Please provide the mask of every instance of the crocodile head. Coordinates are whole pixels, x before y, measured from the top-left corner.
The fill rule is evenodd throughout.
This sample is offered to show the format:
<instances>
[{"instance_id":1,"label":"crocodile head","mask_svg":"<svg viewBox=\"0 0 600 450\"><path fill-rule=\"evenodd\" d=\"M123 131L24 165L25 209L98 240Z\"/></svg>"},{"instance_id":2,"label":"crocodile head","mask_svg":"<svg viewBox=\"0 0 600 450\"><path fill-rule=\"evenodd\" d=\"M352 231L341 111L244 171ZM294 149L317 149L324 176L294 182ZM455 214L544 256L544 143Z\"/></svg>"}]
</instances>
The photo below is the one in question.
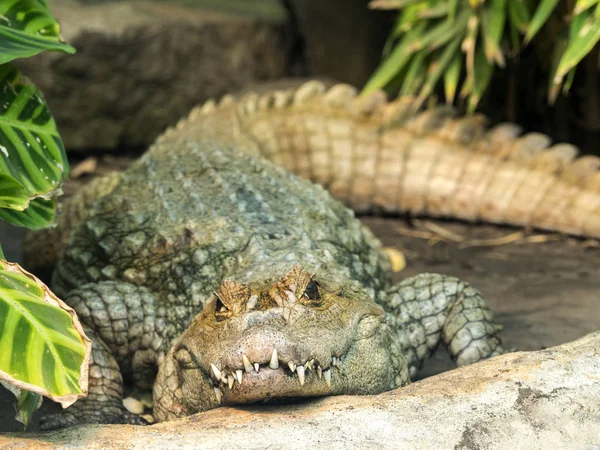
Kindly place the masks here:
<instances>
[{"instance_id":1,"label":"crocodile head","mask_svg":"<svg viewBox=\"0 0 600 450\"><path fill-rule=\"evenodd\" d=\"M318 275L311 275L296 265L290 272L278 280L245 284L226 280L173 346L161 371L177 378L176 382L160 375L157 382L178 387L179 408L191 413L223 404L238 404L277 399L338 394L367 394L385 391L398 386L403 365L400 352L392 341L383 309L375 303L363 292Z\"/></svg>"}]
</instances>

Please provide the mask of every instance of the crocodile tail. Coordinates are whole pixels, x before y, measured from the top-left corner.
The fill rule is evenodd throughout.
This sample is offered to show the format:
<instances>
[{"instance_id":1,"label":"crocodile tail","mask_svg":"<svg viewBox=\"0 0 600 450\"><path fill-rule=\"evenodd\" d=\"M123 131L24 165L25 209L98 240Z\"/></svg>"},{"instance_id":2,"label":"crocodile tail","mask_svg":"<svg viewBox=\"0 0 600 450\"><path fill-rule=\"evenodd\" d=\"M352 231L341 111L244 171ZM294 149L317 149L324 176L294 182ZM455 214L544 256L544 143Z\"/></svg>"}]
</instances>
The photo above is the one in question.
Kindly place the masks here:
<instances>
[{"instance_id":1,"label":"crocodile tail","mask_svg":"<svg viewBox=\"0 0 600 450\"><path fill-rule=\"evenodd\" d=\"M162 138L167 138L173 134L215 138L260 154L300 176L324 185L333 195L360 213L373 212L402 213L516 225L600 238L600 158L592 156L577 157L578 150L570 144L552 144L547 136L537 133L522 134L515 124L502 124L487 129L483 115L457 117L453 108L442 106L415 112L413 98L405 97L388 103L382 91L360 97L352 86L337 84L327 90L322 82L311 81L294 90L269 92L262 95L251 93L237 100L227 96L218 104L212 101L197 109Z\"/></svg>"}]
</instances>

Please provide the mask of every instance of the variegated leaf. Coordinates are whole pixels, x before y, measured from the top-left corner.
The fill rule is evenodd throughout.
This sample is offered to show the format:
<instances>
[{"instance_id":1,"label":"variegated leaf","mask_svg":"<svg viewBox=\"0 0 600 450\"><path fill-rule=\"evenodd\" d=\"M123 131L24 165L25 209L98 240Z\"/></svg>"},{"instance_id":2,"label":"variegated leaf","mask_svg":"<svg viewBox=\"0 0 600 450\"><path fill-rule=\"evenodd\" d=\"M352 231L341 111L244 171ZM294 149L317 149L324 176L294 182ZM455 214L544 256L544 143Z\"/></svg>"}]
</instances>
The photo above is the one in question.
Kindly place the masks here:
<instances>
[{"instance_id":1,"label":"variegated leaf","mask_svg":"<svg viewBox=\"0 0 600 450\"><path fill-rule=\"evenodd\" d=\"M56 202L53 200L46 200L42 198L30 200L28 208L23 211L19 211L14 209L0 209L0 219L15 226L23 227L34 230L41 229L46 227L54 222L56 210Z\"/></svg>"},{"instance_id":2,"label":"variegated leaf","mask_svg":"<svg viewBox=\"0 0 600 450\"><path fill-rule=\"evenodd\" d=\"M16 58L22 58L32 56L45 50L53 50L74 53L75 49L60 40L60 27L52 15L45 0L1 0L0 5L0 65Z\"/></svg>"},{"instance_id":3,"label":"variegated leaf","mask_svg":"<svg viewBox=\"0 0 600 450\"><path fill-rule=\"evenodd\" d=\"M46 396L66 407L85 395L87 390L87 379L91 342L85 335L74 311L58 298L39 280L16 264L0 261L0 380L6 381L20 388Z\"/></svg>"},{"instance_id":4,"label":"variegated leaf","mask_svg":"<svg viewBox=\"0 0 600 450\"><path fill-rule=\"evenodd\" d=\"M41 93L17 71L9 65L0 65L0 207L24 211L34 199L50 199L60 192L61 183L68 175L68 164L65 151L54 121ZM34 222L34 228L46 227L53 218L53 214L49 215L48 201L45 205L46 214L40 215L33 211L29 219L17 220L31 222L31 218L36 217L45 220ZM44 204L40 200L38 206Z\"/></svg>"}]
</instances>

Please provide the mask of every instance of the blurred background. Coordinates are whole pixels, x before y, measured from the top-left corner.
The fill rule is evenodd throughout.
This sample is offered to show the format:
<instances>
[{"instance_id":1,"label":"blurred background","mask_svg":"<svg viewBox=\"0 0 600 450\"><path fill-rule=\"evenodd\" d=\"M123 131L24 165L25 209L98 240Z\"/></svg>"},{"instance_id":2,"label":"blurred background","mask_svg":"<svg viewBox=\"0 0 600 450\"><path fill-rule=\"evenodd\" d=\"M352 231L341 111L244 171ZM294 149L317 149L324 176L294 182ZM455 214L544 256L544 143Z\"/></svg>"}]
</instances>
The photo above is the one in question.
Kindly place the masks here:
<instances>
[{"instance_id":1,"label":"blurred background","mask_svg":"<svg viewBox=\"0 0 600 450\"><path fill-rule=\"evenodd\" d=\"M525 130L545 132L555 140L572 142L588 153L599 153L597 144L600 128L600 108L598 86L598 45L583 48L584 55L560 86L568 95L554 93L555 99L549 99L556 60L564 50L576 18L575 1L544 2L484 1L442 1L387 0L370 3L365 0L162 0L151 1L49 0L50 7L60 23L63 38L77 49L76 55L46 52L18 64L45 95L56 120L68 152L142 152L166 126L173 124L196 104L261 82L293 77L318 77L363 87L373 75L384 75L370 82L371 87L384 87L391 96L403 93L419 94L434 68L429 59L440 65L454 39L461 45L453 51L460 57L459 92L462 81L470 76L468 46L471 38L475 50L482 48L493 71L481 73L481 99L476 109L487 115L492 123L508 120L520 124ZM417 38L424 46L414 52L414 60L392 61L402 40L416 39L407 33L422 25L426 28ZM526 32L535 19L536 7L543 3L555 3L554 8L528 43ZM512 19L512 3L528 4L525 26ZM438 77L430 97L444 102L445 81ZM468 108L468 94L457 92L453 100L459 111ZM445 30L438 26L449 20L451 4L455 4L456 27ZM593 6L585 12L595 19L595 1L579 1ZM495 48L486 32L494 33L493 25L501 30L495 33ZM381 72L380 62L392 60L385 69L390 76ZM421 56L426 62L420 67L412 63ZM410 77L414 86L401 86ZM449 63L442 72L453 70Z\"/></svg>"}]
</instances>

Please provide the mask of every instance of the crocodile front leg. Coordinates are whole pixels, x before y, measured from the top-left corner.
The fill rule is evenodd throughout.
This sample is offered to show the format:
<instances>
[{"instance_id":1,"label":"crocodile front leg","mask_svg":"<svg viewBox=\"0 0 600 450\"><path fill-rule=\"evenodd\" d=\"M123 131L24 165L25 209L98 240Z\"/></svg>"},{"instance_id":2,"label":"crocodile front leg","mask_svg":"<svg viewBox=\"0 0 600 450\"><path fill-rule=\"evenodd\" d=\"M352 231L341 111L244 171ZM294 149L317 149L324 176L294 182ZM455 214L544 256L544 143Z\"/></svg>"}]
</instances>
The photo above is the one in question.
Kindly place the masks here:
<instances>
[{"instance_id":1,"label":"crocodile front leg","mask_svg":"<svg viewBox=\"0 0 600 450\"><path fill-rule=\"evenodd\" d=\"M435 350L441 339L458 366L470 364L505 352L497 335L500 327L494 324L492 312L479 292L468 284L454 277L435 274L421 274L394 285L387 293L387 299L384 305L388 313L388 321L405 353L411 377L413 377Z\"/></svg>"},{"instance_id":2,"label":"crocodile front leg","mask_svg":"<svg viewBox=\"0 0 600 450\"><path fill-rule=\"evenodd\" d=\"M145 424L144 420L126 410L122 404L123 388L123 379L117 362L108 347L96 333L88 327L84 325L85 334L93 341L89 370L88 396L79 400L67 409L59 413L43 416L40 420L40 426L42 430L51 430L83 423L118 423Z\"/></svg>"},{"instance_id":3,"label":"crocodile front leg","mask_svg":"<svg viewBox=\"0 0 600 450\"><path fill-rule=\"evenodd\" d=\"M122 405L123 377L129 378L139 387L148 388L152 386L156 373L156 362L163 340L159 332L161 321L157 320L153 295L146 289L128 283L106 281L97 283L90 283L70 292L64 301L74 308L84 325L86 334L93 342L91 362L89 372L89 394L62 413L42 419L42 428L47 429L59 428L77 423L144 423L142 419L127 412Z\"/></svg>"}]
</instances>

